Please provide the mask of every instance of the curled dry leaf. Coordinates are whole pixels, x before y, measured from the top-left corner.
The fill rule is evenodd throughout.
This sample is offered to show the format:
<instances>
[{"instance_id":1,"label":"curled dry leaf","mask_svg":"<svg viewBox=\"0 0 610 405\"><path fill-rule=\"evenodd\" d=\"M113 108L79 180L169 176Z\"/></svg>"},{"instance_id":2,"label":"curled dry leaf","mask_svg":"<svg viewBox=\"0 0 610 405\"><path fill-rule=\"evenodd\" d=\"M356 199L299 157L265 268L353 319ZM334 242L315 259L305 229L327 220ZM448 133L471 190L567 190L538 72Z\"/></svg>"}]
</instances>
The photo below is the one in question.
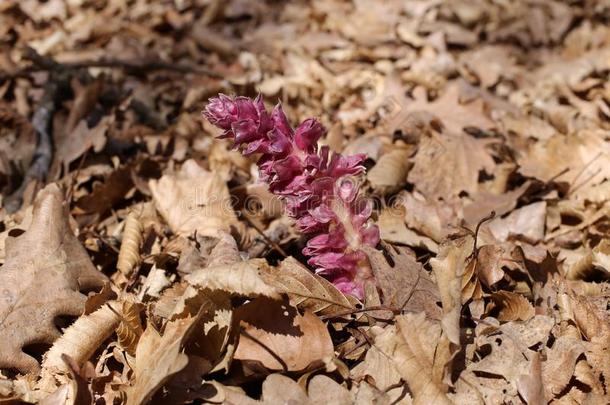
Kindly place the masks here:
<instances>
[{"instance_id":1,"label":"curled dry leaf","mask_svg":"<svg viewBox=\"0 0 610 405\"><path fill-rule=\"evenodd\" d=\"M383 155L376 164L367 174L367 179L375 192L384 195L398 191L406 184L408 172L412 164L410 163L409 158L412 152L406 149L395 149Z\"/></svg>"},{"instance_id":2,"label":"curled dry leaf","mask_svg":"<svg viewBox=\"0 0 610 405\"><path fill-rule=\"evenodd\" d=\"M195 232L199 235L206 236L216 236L219 231L230 231L230 225L237 222L235 214L231 205L231 200L226 185L219 176L202 168L193 160L188 160L183 165L180 171L174 174L165 175L158 180L151 180L149 184L157 208L169 225L172 231L178 235L189 236Z\"/></svg>"},{"instance_id":3,"label":"curled dry leaf","mask_svg":"<svg viewBox=\"0 0 610 405\"><path fill-rule=\"evenodd\" d=\"M125 221L123 235L117 263L117 268L122 276L128 281L140 260L140 252L139 252L142 242L143 234L143 228L141 223L136 214L130 213Z\"/></svg>"},{"instance_id":4,"label":"curled dry leaf","mask_svg":"<svg viewBox=\"0 0 610 405\"><path fill-rule=\"evenodd\" d=\"M115 307L117 302L110 302L90 314L80 317L75 323L65 330L64 334L57 340L45 355L43 360L39 388L47 392L53 392L56 387L55 383L60 374L70 371L63 357L67 355L77 364L81 365L88 361L100 346L114 331L120 320L118 313L109 306Z\"/></svg>"},{"instance_id":5,"label":"curled dry leaf","mask_svg":"<svg viewBox=\"0 0 610 405\"><path fill-rule=\"evenodd\" d=\"M474 246L474 238L468 235L458 237L454 240L450 240L441 245L440 251L438 256L430 260L431 265L434 273L440 294L443 312L442 325L447 338L453 343L457 345L460 341L460 322L462 287L462 279L467 272L467 268L470 261Z\"/></svg>"},{"instance_id":6,"label":"curled dry leaf","mask_svg":"<svg viewBox=\"0 0 610 405\"><path fill-rule=\"evenodd\" d=\"M128 353L133 356L135 353L138 342L143 332L142 321L141 323L140 315L144 307L142 304L129 301L124 301L121 303L120 322L116 329L117 337L119 345Z\"/></svg>"},{"instance_id":7,"label":"curled dry leaf","mask_svg":"<svg viewBox=\"0 0 610 405\"><path fill-rule=\"evenodd\" d=\"M498 314L497 319L501 321L526 321L532 318L535 314L535 310L532 305L523 295L507 291L499 291L492 294L491 298L494 304L493 310L499 311Z\"/></svg>"},{"instance_id":8,"label":"curled dry leaf","mask_svg":"<svg viewBox=\"0 0 610 405\"><path fill-rule=\"evenodd\" d=\"M68 213L63 203L63 194L54 183L39 192L34 208L32 222L28 230L22 236L6 239L6 261L0 273L0 368L15 368L24 373L38 369L39 365L35 359L22 351L23 346L34 343L52 343L61 335L54 324L54 318L63 315L79 316L83 311L86 298L79 290L100 287L107 278L95 268L84 248L73 234L68 223Z\"/></svg>"}]
</instances>

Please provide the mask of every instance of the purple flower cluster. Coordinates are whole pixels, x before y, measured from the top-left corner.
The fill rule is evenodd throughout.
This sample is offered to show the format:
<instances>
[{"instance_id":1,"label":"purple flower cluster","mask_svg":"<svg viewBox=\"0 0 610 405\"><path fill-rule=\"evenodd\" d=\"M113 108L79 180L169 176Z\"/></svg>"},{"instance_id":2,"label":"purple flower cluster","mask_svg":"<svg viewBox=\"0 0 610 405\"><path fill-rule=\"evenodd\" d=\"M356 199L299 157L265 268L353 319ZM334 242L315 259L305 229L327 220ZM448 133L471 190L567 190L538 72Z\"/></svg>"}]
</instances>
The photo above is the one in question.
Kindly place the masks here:
<instances>
[{"instance_id":1,"label":"purple flower cluster","mask_svg":"<svg viewBox=\"0 0 610 405\"><path fill-rule=\"evenodd\" d=\"M261 154L258 163L261 179L268 183L270 191L285 200L287 213L294 218L301 232L312 235L302 253L309 257L308 263L316 267L316 271L329 279L342 291L363 298L363 281L372 277L367 257L361 249L362 245L375 246L379 240L379 229L369 220L372 210L372 204L358 198L358 184L353 176L363 173L365 169L362 165L365 155L343 156L333 152L326 146L318 148L318 140L325 132L325 128L316 120L311 118L304 121L294 130L290 125L279 103L269 115L260 96L254 100L244 97L233 98L220 94L218 98L212 98L203 113L211 123L223 130L219 138L231 138L244 155Z\"/></svg>"}]
</instances>

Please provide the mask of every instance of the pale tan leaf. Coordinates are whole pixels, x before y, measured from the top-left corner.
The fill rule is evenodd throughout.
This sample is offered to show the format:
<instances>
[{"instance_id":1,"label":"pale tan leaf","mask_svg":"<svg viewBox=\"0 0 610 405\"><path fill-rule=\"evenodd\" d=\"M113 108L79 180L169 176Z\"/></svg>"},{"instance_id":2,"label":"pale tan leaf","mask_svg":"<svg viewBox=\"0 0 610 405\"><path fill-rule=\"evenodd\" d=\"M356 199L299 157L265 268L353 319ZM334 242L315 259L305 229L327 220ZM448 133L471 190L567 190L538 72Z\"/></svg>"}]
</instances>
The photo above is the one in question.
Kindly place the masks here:
<instances>
[{"instance_id":1,"label":"pale tan leaf","mask_svg":"<svg viewBox=\"0 0 610 405\"><path fill-rule=\"evenodd\" d=\"M285 404L304 405L308 404L308 398L306 392L294 381L288 377L278 374L272 374L266 378L262 388L262 403L270 405L275 404Z\"/></svg>"},{"instance_id":2,"label":"pale tan leaf","mask_svg":"<svg viewBox=\"0 0 610 405\"><path fill-rule=\"evenodd\" d=\"M441 335L440 325L427 321L423 312L417 315L411 314L404 315L397 318L395 346L392 353L387 353L393 360L400 375L408 384L414 399L413 405L426 404L442 404L451 405L452 403L446 395L446 390L441 383L432 373L438 360L435 356L436 351Z\"/></svg>"},{"instance_id":3,"label":"pale tan leaf","mask_svg":"<svg viewBox=\"0 0 610 405\"><path fill-rule=\"evenodd\" d=\"M102 343L112 334L120 322L120 318L117 312L118 308L113 310L117 306L115 302L109 302L91 314L80 317L76 322L66 329L63 335L58 339L44 356L41 373L40 389L47 392L51 392L55 389L56 378L59 374L67 373L69 369L61 356L67 355L78 364L82 364L89 360Z\"/></svg>"},{"instance_id":4,"label":"pale tan leaf","mask_svg":"<svg viewBox=\"0 0 610 405\"><path fill-rule=\"evenodd\" d=\"M332 379L324 375L316 375L309 383L308 388L309 404L320 404L324 403L342 405L349 405L353 404L353 400L349 391L344 386L340 385Z\"/></svg>"},{"instance_id":5,"label":"pale tan leaf","mask_svg":"<svg viewBox=\"0 0 610 405\"><path fill-rule=\"evenodd\" d=\"M353 368L350 373L351 377L357 380L361 380L368 376L372 377L376 388L383 391L394 385L399 383L401 376L398 372L392 357L389 356L392 352L396 337L395 329L391 328L386 328L380 331L376 329L371 328L371 332L375 333L374 340L374 344L366 353L364 361L360 363Z\"/></svg>"},{"instance_id":6,"label":"pale tan leaf","mask_svg":"<svg viewBox=\"0 0 610 405\"><path fill-rule=\"evenodd\" d=\"M520 376L517 381L517 387L520 394L528 405L543 405L547 403L544 396L544 391L541 370L541 360L538 353L533 353L529 371L528 374Z\"/></svg>"},{"instance_id":7,"label":"pale tan leaf","mask_svg":"<svg viewBox=\"0 0 610 405\"><path fill-rule=\"evenodd\" d=\"M165 175L158 180L151 180L149 185L157 208L169 225L173 232L180 235L189 236L195 232L199 235L206 236L216 236L219 231L229 231L230 225L238 222L232 208L227 187L220 177L203 169L193 160L188 160L183 165L180 171L171 175Z\"/></svg>"}]
</instances>

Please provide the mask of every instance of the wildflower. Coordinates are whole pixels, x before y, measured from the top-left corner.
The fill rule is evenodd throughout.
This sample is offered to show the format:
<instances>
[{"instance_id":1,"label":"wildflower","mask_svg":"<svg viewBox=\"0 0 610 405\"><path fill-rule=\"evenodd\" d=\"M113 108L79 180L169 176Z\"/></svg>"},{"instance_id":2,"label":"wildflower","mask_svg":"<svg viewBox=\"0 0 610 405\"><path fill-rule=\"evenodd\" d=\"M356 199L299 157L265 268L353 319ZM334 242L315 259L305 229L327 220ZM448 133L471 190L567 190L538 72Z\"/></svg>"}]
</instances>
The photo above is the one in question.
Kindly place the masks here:
<instances>
[{"instance_id":1,"label":"wildflower","mask_svg":"<svg viewBox=\"0 0 610 405\"><path fill-rule=\"evenodd\" d=\"M311 236L302 252L309 257L308 264L315 267L316 272L331 280L341 291L363 298L363 283L372 276L368 259L362 250L362 245L375 246L379 240L379 230L370 220L372 205L358 197L359 186L355 177L366 171L362 164L366 156L362 154L346 156L332 152L327 146L319 147L318 141L326 129L314 118L305 119L295 130L291 127L280 104L269 114L260 95L254 100L244 97L231 98L222 94L216 98L212 98L202 114L212 123L224 131L219 138L231 138L236 148L245 155L260 154L258 165L261 180L268 183L270 191L284 199L287 214L294 218L298 227L304 233Z\"/></svg>"}]
</instances>

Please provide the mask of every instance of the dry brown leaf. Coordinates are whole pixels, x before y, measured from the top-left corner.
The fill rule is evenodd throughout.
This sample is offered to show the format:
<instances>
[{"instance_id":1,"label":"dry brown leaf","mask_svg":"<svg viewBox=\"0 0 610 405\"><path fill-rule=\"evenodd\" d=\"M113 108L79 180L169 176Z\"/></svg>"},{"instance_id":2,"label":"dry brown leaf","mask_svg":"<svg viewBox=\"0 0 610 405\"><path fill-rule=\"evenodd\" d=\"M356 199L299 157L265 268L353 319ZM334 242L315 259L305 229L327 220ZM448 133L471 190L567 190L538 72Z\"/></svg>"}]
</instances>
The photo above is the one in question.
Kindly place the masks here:
<instances>
[{"instance_id":1,"label":"dry brown leaf","mask_svg":"<svg viewBox=\"0 0 610 405\"><path fill-rule=\"evenodd\" d=\"M546 359L542 364L542 377L546 398L559 397L564 389L568 386L575 373L577 360L585 352L585 346L575 330L576 333L567 333L558 337L551 348L546 351ZM570 329L575 329L572 325Z\"/></svg>"},{"instance_id":2,"label":"dry brown leaf","mask_svg":"<svg viewBox=\"0 0 610 405\"><path fill-rule=\"evenodd\" d=\"M149 322L137 345L134 369L134 383L126 389L127 397L126 405L137 405L148 402L159 388L172 376L188 365L188 356L181 351L199 316L186 316L186 317L167 322L163 329L162 333L156 330L154 325Z\"/></svg>"},{"instance_id":3,"label":"dry brown leaf","mask_svg":"<svg viewBox=\"0 0 610 405\"><path fill-rule=\"evenodd\" d=\"M532 356L529 372L528 374L522 375L517 379L517 386L519 393L524 399L527 405L543 405L547 403L544 394L544 388L542 378L540 354L534 353Z\"/></svg>"},{"instance_id":4,"label":"dry brown leaf","mask_svg":"<svg viewBox=\"0 0 610 405\"><path fill-rule=\"evenodd\" d=\"M395 329L391 328L382 329L375 327L370 329L374 337L374 344L366 352L364 361L355 366L350 372L350 376L354 379L359 380L365 379L367 376L371 377L376 388L383 391L399 383L401 377L392 358L388 356L392 351L395 344L396 334Z\"/></svg>"},{"instance_id":5,"label":"dry brown leaf","mask_svg":"<svg viewBox=\"0 0 610 405\"><path fill-rule=\"evenodd\" d=\"M0 272L0 283L2 291L0 301L0 368L15 368L25 373L39 369L36 360L22 351L24 346L34 343L45 343L50 344L61 335L53 323L56 316L65 315L78 316L83 312L86 297L78 291L102 286L107 278L94 267L84 248L73 234L68 223L68 213L63 203L63 194L54 183L39 192L34 208L32 223L27 231L19 237L6 239L6 261Z\"/></svg>"},{"instance_id":6,"label":"dry brown leaf","mask_svg":"<svg viewBox=\"0 0 610 405\"><path fill-rule=\"evenodd\" d=\"M77 200L76 205L78 209L76 212L77 214L90 213L104 214L116 204L121 201L133 186L131 174L131 167L127 166L123 166L115 170L105 179L103 183L96 183L92 192L83 196Z\"/></svg>"},{"instance_id":7,"label":"dry brown leaf","mask_svg":"<svg viewBox=\"0 0 610 405\"><path fill-rule=\"evenodd\" d=\"M273 301L266 298L258 298L235 310L235 316L241 323L241 336L234 357L238 360L260 361L266 368L273 370L297 371L305 369L314 362L325 362L334 357L333 345L325 324L317 316L306 310L303 316L299 314L296 309L280 301Z\"/></svg>"},{"instance_id":8,"label":"dry brown leaf","mask_svg":"<svg viewBox=\"0 0 610 405\"><path fill-rule=\"evenodd\" d=\"M521 167L520 172L527 176L537 178L543 181L548 181L568 169L570 170L557 179L571 184L573 198L580 199L586 195L591 194L593 189L603 187L603 183L610 177L610 147L604 130L582 130L566 136L553 136L546 141L534 144L529 151L518 160Z\"/></svg>"},{"instance_id":9,"label":"dry brown leaf","mask_svg":"<svg viewBox=\"0 0 610 405\"><path fill-rule=\"evenodd\" d=\"M447 338L453 343L458 345L460 341L460 322L462 287L462 280L467 271L467 266L473 251L474 239L469 235L457 237L455 240L450 240L442 245L438 256L430 260L433 271L440 294L443 312L442 325Z\"/></svg>"},{"instance_id":10,"label":"dry brown leaf","mask_svg":"<svg viewBox=\"0 0 610 405\"><path fill-rule=\"evenodd\" d=\"M342 405L349 405L353 404L353 400L351 394L344 386L340 385L332 379L324 375L320 374L313 377L309 383L308 388L309 403L313 405L322 403Z\"/></svg>"},{"instance_id":11,"label":"dry brown leaf","mask_svg":"<svg viewBox=\"0 0 610 405\"><path fill-rule=\"evenodd\" d=\"M167 222L174 233L185 236L190 236L196 231L198 235L207 236L216 236L219 231L229 232L231 225L237 222L226 185L218 176L201 168L194 160L188 160L183 165L180 171L172 175L165 175L158 180L151 180L149 184L156 207Z\"/></svg>"},{"instance_id":12,"label":"dry brown leaf","mask_svg":"<svg viewBox=\"0 0 610 405\"><path fill-rule=\"evenodd\" d=\"M140 249L142 242L143 234L143 228L141 223L135 213L130 213L125 221L122 239L116 266L120 273L124 278L124 280L129 280L131 277L135 267L140 261Z\"/></svg>"},{"instance_id":13,"label":"dry brown leaf","mask_svg":"<svg viewBox=\"0 0 610 405\"><path fill-rule=\"evenodd\" d=\"M429 102L424 88L418 87L413 91L414 101L404 106L400 106L405 110L400 112L403 116L420 112L427 112L439 118L447 132L453 136L463 134L464 128L471 127L475 127L485 130L494 126L493 122L483 113L482 102L476 101L465 103L460 103L460 94L463 81L454 82L448 83L443 94L434 101ZM473 146L479 146L476 144L469 144Z\"/></svg>"},{"instance_id":14,"label":"dry brown leaf","mask_svg":"<svg viewBox=\"0 0 610 405\"><path fill-rule=\"evenodd\" d=\"M505 241L513 237L519 238L533 244L538 242L544 238L546 214L546 202L538 202L520 208L512 212L505 218L497 218L483 225L483 228L489 228L494 237L499 241Z\"/></svg>"},{"instance_id":15,"label":"dry brown leaf","mask_svg":"<svg viewBox=\"0 0 610 405\"><path fill-rule=\"evenodd\" d=\"M405 223L405 210L403 206L391 208L384 208L378 215L377 225L380 230L380 235L381 239L387 242L401 244L417 248L423 248L435 253L438 253L438 244L433 240L426 236L421 235L408 228Z\"/></svg>"}]
</instances>

